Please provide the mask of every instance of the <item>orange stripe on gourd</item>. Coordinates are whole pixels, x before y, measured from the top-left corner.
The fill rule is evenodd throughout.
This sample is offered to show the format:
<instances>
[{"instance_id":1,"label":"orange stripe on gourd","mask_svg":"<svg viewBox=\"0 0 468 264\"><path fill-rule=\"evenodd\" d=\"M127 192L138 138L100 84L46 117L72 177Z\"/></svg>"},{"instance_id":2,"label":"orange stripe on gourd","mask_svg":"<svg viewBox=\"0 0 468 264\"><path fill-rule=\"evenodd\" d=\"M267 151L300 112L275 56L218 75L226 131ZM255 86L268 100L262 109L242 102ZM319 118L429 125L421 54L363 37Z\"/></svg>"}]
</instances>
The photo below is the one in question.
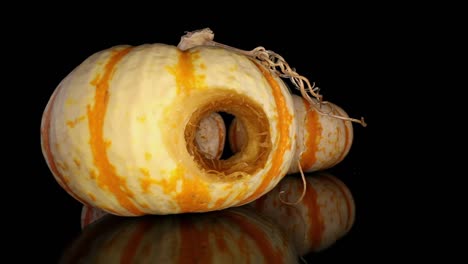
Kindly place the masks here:
<instances>
[{"instance_id":1,"label":"orange stripe on gourd","mask_svg":"<svg viewBox=\"0 0 468 264\"><path fill-rule=\"evenodd\" d=\"M175 185L180 179L181 183L181 191L176 194L174 198L182 211L191 211L208 210L208 204L211 200L211 197L207 183L203 182L200 177L192 177L186 172L184 167L181 164L177 169L173 171L173 176L171 177L173 185L165 189L167 193L171 192L175 189Z\"/></svg>"},{"instance_id":2,"label":"orange stripe on gourd","mask_svg":"<svg viewBox=\"0 0 468 264\"><path fill-rule=\"evenodd\" d=\"M206 210L208 207L208 203L211 199L210 193L207 184L202 181L199 177L190 177L181 164L172 173L171 177L168 177L168 179L158 180L151 179L149 173L146 169L142 168L140 170L145 177L139 181L142 188L143 192L149 192L149 187L153 184L157 185L162 188L165 194L172 196L180 208L180 210L186 211L199 210ZM180 191L176 192L177 184L180 180ZM221 204L221 201L217 202Z\"/></svg>"},{"instance_id":3,"label":"orange stripe on gourd","mask_svg":"<svg viewBox=\"0 0 468 264\"><path fill-rule=\"evenodd\" d=\"M175 77L176 75L177 89L178 90L177 94L180 94L187 91L192 88L196 85L194 74L193 64L192 62L191 53L184 51L179 53L179 60L176 68L176 72Z\"/></svg>"},{"instance_id":4,"label":"orange stripe on gourd","mask_svg":"<svg viewBox=\"0 0 468 264\"><path fill-rule=\"evenodd\" d=\"M268 172L266 172L260 185L252 195L241 202L243 203L247 203L252 201L262 195L269 186L274 182L276 178L283 177L285 173L280 170L283 164L283 159L287 151L291 149L292 142L290 138L290 131L294 117L289 110L286 101L285 96L281 90L281 87L268 70L256 62L254 63L263 75L270 86L272 94L273 94L277 110L277 123L278 139L273 145L277 146L272 158L270 159L271 167Z\"/></svg>"},{"instance_id":5,"label":"orange stripe on gourd","mask_svg":"<svg viewBox=\"0 0 468 264\"><path fill-rule=\"evenodd\" d=\"M207 184L202 181L200 177L190 176L185 170L184 164L180 164L173 172L169 180L158 181L158 184L162 186L165 193L173 196L181 211L189 211L208 210L208 201L212 201ZM186 51L179 51L178 64L174 67L170 67L169 72L173 73L176 80L177 94L181 95L190 93L192 89L200 88L206 86L203 82L203 75L196 75L193 61L199 57L198 52ZM174 194L178 181L181 181L181 191Z\"/></svg>"},{"instance_id":6,"label":"orange stripe on gourd","mask_svg":"<svg viewBox=\"0 0 468 264\"><path fill-rule=\"evenodd\" d=\"M312 167L315 163L317 159L316 157L316 153L318 150L318 145L320 140L321 134L321 126L318 118L318 114L315 110L311 109L311 105L307 100L303 99L304 105L305 103L306 115L305 126L306 128L304 132L305 142L305 148L300 157L300 164L302 169L306 171ZM300 145L303 142L299 142Z\"/></svg>"},{"instance_id":7,"label":"orange stripe on gourd","mask_svg":"<svg viewBox=\"0 0 468 264\"><path fill-rule=\"evenodd\" d=\"M176 80L177 94L180 95L185 95L189 93L193 89L197 89L205 87L204 80L205 76L201 74L197 75L195 74L194 65L193 61L199 58L199 55L197 51L178 51L178 64L172 67L167 67L168 71L175 76Z\"/></svg>"},{"instance_id":8,"label":"orange stripe on gourd","mask_svg":"<svg viewBox=\"0 0 468 264\"><path fill-rule=\"evenodd\" d=\"M134 204L131 198L134 194L127 186L125 178L117 174L115 167L110 161L107 154L107 148L111 142L104 140L104 126L105 116L109 99L109 83L115 70L116 66L123 57L131 51L130 47L115 52L110 58L105 66L103 76L97 75L91 84L96 87L93 107L87 106L91 150L93 155L94 163L98 171L97 180L100 187L106 187L116 198L120 205L136 216L144 213Z\"/></svg>"}]
</instances>

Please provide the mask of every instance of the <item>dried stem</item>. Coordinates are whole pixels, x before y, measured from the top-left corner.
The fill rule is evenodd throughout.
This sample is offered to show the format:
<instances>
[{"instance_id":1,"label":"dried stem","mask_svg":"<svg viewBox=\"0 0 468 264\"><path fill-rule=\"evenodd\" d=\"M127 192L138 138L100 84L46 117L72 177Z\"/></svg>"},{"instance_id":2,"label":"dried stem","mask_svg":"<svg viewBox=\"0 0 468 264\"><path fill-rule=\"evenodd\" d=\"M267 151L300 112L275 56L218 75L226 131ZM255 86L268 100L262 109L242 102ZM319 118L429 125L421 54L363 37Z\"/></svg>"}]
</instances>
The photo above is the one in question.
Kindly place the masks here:
<instances>
[{"instance_id":1,"label":"dried stem","mask_svg":"<svg viewBox=\"0 0 468 264\"><path fill-rule=\"evenodd\" d=\"M188 32L182 37L178 47L183 50L196 46L204 45L220 47L256 59L273 73L282 78L289 78L292 83L300 92L303 98L304 98L316 109L318 113L343 120L359 123L363 126L367 126L362 116L360 119L351 118L347 116L333 114L334 111L324 111L322 106L329 103L327 101L323 101L323 97L319 92L319 88L315 86L315 83L311 83L306 77L300 75L292 68L288 64L283 57L273 51L267 50L263 47L258 47L250 51L246 51L213 41L214 37L214 33L208 28L204 29L198 30L192 32ZM333 109L333 105L329 104Z\"/></svg>"},{"instance_id":2,"label":"dried stem","mask_svg":"<svg viewBox=\"0 0 468 264\"><path fill-rule=\"evenodd\" d=\"M289 205L296 205L302 201L305 196L307 188L307 184L306 181L305 176L301 167L300 161L298 161L298 165L302 180L303 186L303 190L300 197L299 198L296 202L289 202L282 199L282 195L286 192L284 191L280 191L279 196L279 200L283 203Z\"/></svg>"}]
</instances>

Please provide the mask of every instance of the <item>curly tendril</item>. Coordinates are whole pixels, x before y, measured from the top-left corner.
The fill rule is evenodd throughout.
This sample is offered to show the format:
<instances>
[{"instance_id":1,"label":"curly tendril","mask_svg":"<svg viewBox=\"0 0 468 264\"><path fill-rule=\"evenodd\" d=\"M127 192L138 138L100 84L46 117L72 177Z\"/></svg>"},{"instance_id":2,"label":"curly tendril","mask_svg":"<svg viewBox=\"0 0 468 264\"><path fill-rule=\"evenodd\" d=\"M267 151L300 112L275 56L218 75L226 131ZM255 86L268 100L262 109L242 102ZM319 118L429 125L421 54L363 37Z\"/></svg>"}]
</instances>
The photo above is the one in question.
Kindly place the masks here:
<instances>
[{"instance_id":1,"label":"curly tendril","mask_svg":"<svg viewBox=\"0 0 468 264\"><path fill-rule=\"evenodd\" d=\"M197 30L190 32L186 32L186 35L182 36L178 47L183 50L196 46L202 45L215 46L230 50L237 53L250 57L258 61L271 72L280 77L290 79L291 83L299 90L303 98L309 102L312 107L314 107L319 114L328 116L339 119L358 123L365 127L367 126L362 116L361 119L357 119L342 115L334 114L334 106L326 101L323 101L323 96L318 92L321 90L312 83L305 77L297 73L295 69L291 68L284 58L275 52L268 50L261 46L257 47L250 51L243 50L213 41L214 37L213 31L206 27L205 29ZM330 111L326 111L324 106L329 106L331 107Z\"/></svg>"}]
</instances>

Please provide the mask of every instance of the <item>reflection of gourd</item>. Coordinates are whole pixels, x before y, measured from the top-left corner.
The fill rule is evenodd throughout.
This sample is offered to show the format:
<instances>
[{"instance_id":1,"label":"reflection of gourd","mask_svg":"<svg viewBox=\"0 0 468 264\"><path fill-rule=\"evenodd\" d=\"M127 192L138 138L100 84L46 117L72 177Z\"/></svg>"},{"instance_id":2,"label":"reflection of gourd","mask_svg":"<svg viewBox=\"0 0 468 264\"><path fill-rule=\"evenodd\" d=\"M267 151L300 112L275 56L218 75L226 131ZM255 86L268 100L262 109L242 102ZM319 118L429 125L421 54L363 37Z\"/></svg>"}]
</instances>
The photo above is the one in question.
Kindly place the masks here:
<instances>
[{"instance_id":1,"label":"reflection of gourd","mask_svg":"<svg viewBox=\"0 0 468 264\"><path fill-rule=\"evenodd\" d=\"M295 111L295 117L297 126L296 145L296 152L294 156L294 160L299 160L301 167L304 172L311 172L331 168L343 160L348 153L352 144L353 138L353 128L351 122L325 115L319 114L315 108L312 108L306 100L299 96L293 94L293 99ZM229 128L229 145L233 152L240 151L246 142L247 137L244 129L242 123L235 119L231 124ZM341 108L335 104L329 103L323 111L329 111L333 114L348 117L347 113ZM298 163L294 162L290 166L288 173L294 173L299 172Z\"/></svg>"},{"instance_id":2,"label":"reflection of gourd","mask_svg":"<svg viewBox=\"0 0 468 264\"><path fill-rule=\"evenodd\" d=\"M225 210L200 214L187 214L156 216L145 216L133 218L108 215L87 226L63 253L60 263L298 263L298 257L293 244L288 241L280 228L272 221L247 208L231 208Z\"/></svg>"},{"instance_id":3,"label":"reflection of gourd","mask_svg":"<svg viewBox=\"0 0 468 264\"><path fill-rule=\"evenodd\" d=\"M354 223L355 217L355 204L350 190L346 187L342 181L326 172L318 172L306 175L306 181L307 187L306 194L300 202L292 205L283 203L280 199L286 200L288 202L294 202L298 200L302 193L303 189L303 183L300 177L293 175L286 177L270 192L266 195L248 205L253 207L259 212L276 221L291 237L295 242L299 254L304 255L310 252L316 252L327 248L348 233Z\"/></svg>"},{"instance_id":4,"label":"reflection of gourd","mask_svg":"<svg viewBox=\"0 0 468 264\"><path fill-rule=\"evenodd\" d=\"M148 214L165 214L189 212L206 212L240 205L253 201L269 191L283 178L291 164L296 147L293 141L296 131L292 98L283 81L254 59L221 47L199 46L177 47L164 44L149 44L134 47L116 46L96 53L88 58L71 72L57 87L46 106L41 125L41 138L42 150L48 165L58 183L71 195L84 204L100 208L117 215L133 216ZM242 122L247 136L245 147L230 158L224 159L211 158L201 146L197 137L200 122L214 113L227 112Z\"/></svg>"}]
</instances>

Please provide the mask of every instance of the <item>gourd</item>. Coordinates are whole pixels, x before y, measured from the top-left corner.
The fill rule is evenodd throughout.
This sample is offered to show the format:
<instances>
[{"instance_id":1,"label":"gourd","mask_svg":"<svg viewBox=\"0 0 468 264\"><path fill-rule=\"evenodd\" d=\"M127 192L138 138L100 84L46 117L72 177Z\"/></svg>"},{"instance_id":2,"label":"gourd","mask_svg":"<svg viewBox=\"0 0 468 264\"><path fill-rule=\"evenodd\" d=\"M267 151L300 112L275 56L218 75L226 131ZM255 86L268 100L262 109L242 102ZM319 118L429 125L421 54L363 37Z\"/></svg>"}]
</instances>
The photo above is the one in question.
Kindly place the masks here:
<instances>
[{"instance_id":1,"label":"gourd","mask_svg":"<svg viewBox=\"0 0 468 264\"><path fill-rule=\"evenodd\" d=\"M129 216L213 211L244 204L253 201L269 191L284 177L292 161L296 146L291 140L296 134L294 111L291 95L283 81L254 59L222 47L199 45L186 45L185 41L178 47L160 43L135 46L120 45L96 53L86 59L61 81L53 93L45 109L41 124L41 146L46 161L57 182L72 196L83 204L100 208L115 215ZM247 146L227 159L208 158L197 144L196 137L199 123L211 114L220 112L230 113L242 122L248 136Z\"/></svg>"},{"instance_id":2,"label":"gourd","mask_svg":"<svg viewBox=\"0 0 468 264\"><path fill-rule=\"evenodd\" d=\"M323 116L364 123L322 108L325 103L306 79L294 72L280 56L261 47L247 52L212 41L214 35L209 28L184 35L177 46L159 43L136 46L119 45L98 52L87 58L62 80L52 94L45 108L41 123L41 148L46 161L55 179L66 192L86 206L95 207L116 215L133 216L152 214L172 214L192 212L206 212L244 205L257 199L274 188L298 161L297 142L298 120L296 116L294 98L281 77L289 77L310 105ZM240 149L227 158L220 158L220 150L224 147L225 128L216 116L222 113L230 114L242 125L245 141ZM207 133L218 131L217 139L207 140ZM213 124L217 125L218 130L213 130ZM320 100L314 102L312 96Z\"/></svg>"}]
</instances>

